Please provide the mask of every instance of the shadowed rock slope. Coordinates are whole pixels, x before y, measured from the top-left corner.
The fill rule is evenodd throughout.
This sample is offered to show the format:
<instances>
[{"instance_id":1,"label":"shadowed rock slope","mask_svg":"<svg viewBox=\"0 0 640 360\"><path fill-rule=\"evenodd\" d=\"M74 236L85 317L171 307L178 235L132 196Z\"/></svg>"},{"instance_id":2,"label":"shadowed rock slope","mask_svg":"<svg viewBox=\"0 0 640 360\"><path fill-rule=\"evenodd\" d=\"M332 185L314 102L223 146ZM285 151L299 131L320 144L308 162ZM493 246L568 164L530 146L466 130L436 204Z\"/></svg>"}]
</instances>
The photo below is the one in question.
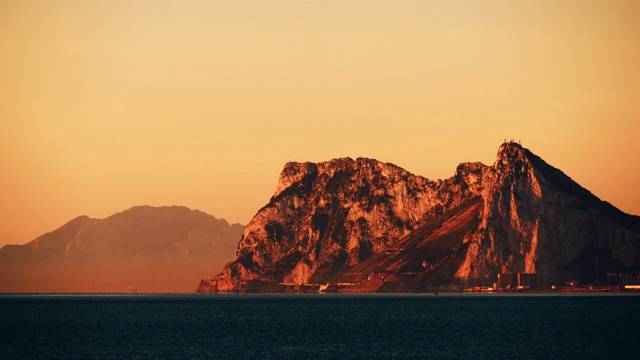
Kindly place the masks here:
<instances>
[{"instance_id":1,"label":"shadowed rock slope","mask_svg":"<svg viewBox=\"0 0 640 360\"><path fill-rule=\"evenodd\" d=\"M224 220L219 220L205 213L183 207L160 207L138 206L101 220L81 216L57 229L23 245L8 245L0 249L0 292L125 292L130 291L151 292L193 292L193 284L205 274L222 270L224 264L233 259L234 251L245 227L238 224L230 225Z\"/></svg>"},{"instance_id":2,"label":"shadowed rock slope","mask_svg":"<svg viewBox=\"0 0 640 360\"><path fill-rule=\"evenodd\" d=\"M491 284L499 273L525 272L547 274L559 281L574 279L592 282L610 271L637 271L640 263L640 218L626 214L591 194L560 171L516 143L501 144L493 167L477 163L462 163L450 179L433 181L410 173L394 165L369 159L337 159L321 163L288 163L282 171L276 191L270 202L258 212L248 225L236 251L236 258L218 275L201 281L198 292L262 291L315 291L320 285L339 286L341 291L413 291L439 285L462 284Z\"/></svg>"}]
</instances>

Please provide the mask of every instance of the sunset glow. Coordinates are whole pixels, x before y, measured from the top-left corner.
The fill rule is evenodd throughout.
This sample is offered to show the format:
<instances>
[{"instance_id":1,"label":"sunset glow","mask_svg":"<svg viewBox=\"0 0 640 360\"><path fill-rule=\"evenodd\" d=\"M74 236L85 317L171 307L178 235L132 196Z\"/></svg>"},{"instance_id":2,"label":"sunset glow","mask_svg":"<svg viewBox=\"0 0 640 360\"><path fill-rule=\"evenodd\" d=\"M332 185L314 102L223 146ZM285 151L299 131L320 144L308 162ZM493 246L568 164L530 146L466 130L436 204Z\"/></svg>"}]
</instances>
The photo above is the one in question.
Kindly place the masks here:
<instances>
[{"instance_id":1,"label":"sunset glow","mask_svg":"<svg viewBox=\"0 0 640 360\"><path fill-rule=\"evenodd\" d=\"M274 193L280 170L288 161L323 161L338 157L369 157L398 165L415 174L434 179L451 177L460 161L478 161L491 165L504 138L517 140L602 199L631 214L640 214L640 140L640 1L624 1L186 1L18 1L0 1L0 189L0 244L23 244L79 215L102 218L136 205L181 205L244 225Z\"/></svg>"}]
</instances>

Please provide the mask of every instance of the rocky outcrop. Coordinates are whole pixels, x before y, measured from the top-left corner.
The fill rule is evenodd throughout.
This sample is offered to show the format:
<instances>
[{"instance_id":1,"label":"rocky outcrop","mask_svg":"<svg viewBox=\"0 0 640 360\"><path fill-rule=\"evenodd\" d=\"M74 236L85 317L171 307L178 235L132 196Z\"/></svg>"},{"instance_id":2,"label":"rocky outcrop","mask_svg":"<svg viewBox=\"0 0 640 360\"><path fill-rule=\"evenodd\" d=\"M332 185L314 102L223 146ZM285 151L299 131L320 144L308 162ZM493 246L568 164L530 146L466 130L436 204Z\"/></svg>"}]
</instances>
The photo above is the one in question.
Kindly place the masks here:
<instances>
[{"instance_id":1,"label":"rocky outcrop","mask_svg":"<svg viewBox=\"0 0 640 360\"><path fill-rule=\"evenodd\" d=\"M638 217L625 214L597 198L568 177L516 143L508 142L499 147L496 162L491 166L475 163L460 164L452 178L434 181L412 174L394 165L370 159L337 159L321 163L289 163L283 168L275 194L269 203L258 212L248 225L236 251L236 260L226 266L221 274L201 281L198 292L272 291L276 285L348 283L366 290L365 282L374 274L395 274L396 278L408 277L412 286L427 286L433 283L491 283L500 272L535 272L587 278L599 274L588 274L593 259L602 264L602 270L636 269L640 263L640 221Z\"/></svg>"},{"instance_id":2,"label":"rocky outcrop","mask_svg":"<svg viewBox=\"0 0 640 360\"><path fill-rule=\"evenodd\" d=\"M229 291L237 285L237 281L248 281L253 280L299 284L310 282L319 269L326 267L348 267L353 266L392 245L400 238L404 237L423 222L456 206L470 197L479 194L481 190L480 182L486 167L480 164L464 164L459 167L455 176L445 181L433 181L411 174L395 165L362 158L354 160L347 158L321 163L288 163L281 173L276 192L269 203L257 213L247 226L236 253L236 261L228 266L221 276L208 281L215 284L217 291Z\"/></svg>"},{"instance_id":3,"label":"rocky outcrop","mask_svg":"<svg viewBox=\"0 0 640 360\"><path fill-rule=\"evenodd\" d=\"M470 237L470 243L465 262L455 274L461 278L492 278L498 273L539 273L559 275L569 278L580 278L584 281L592 281L597 278L595 262L602 262L601 274L608 268L611 272L640 265L640 218L623 213L580 186L559 170L549 165L528 150L514 143L506 143L500 147L496 161L491 169L484 174L483 207L480 226Z\"/></svg>"},{"instance_id":4,"label":"rocky outcrop","mask_svg":"<svg viewBox=\"0 0 640 360\"><path fill-rule=\"evenodd\" d=\"M138 206L101 220L82 216L24 245L8 245L0 249L0 292L124 292L136 290L142 292L193 292L193 283L207 273L220 271L227 262L233 259L234 251L244 229L240 224L230 225L224 220L219 220L205 213L183 207L160 207Z\"/></svg>"}]
</instances>

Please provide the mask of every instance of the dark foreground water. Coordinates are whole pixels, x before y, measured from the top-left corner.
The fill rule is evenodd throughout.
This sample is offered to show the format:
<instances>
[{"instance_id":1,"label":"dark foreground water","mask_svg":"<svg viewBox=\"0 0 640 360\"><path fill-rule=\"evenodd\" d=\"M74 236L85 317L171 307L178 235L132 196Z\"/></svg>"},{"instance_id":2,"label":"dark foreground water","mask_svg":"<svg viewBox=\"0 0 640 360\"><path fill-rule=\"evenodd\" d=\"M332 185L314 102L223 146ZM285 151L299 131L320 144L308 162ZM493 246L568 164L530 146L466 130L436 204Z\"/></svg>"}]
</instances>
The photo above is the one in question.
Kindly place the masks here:
<instances>
[{"instance_id":1,"label":"dark foreground water","mask_svg":"<svg viewBox=\"0 0 640 360\"><path fill-rule=\"evenodd\" d=\"M53 358L98 359L151 359L160 358L183 359L640 359L640 295L473 295L469 294L375 295L339 295L301 294L290 295L0 295L0 359Z\"/></svg>"}]
</instances>

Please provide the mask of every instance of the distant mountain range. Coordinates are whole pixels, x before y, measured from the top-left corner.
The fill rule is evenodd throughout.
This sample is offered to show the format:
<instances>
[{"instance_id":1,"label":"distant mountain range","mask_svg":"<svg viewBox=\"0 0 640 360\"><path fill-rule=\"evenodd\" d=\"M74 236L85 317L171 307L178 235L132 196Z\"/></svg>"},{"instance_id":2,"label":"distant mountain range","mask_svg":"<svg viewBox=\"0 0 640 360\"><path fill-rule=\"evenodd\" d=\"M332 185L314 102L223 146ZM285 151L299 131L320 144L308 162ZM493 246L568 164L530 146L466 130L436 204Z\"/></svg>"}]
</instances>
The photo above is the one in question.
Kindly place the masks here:
<instances>
[{"instance_id":1,"label":"distant mountain range","mask_svg":"<svg viewBox=\"0 0 640 360\"><path fill-rule=\"evenodd\" d=\"M506 142L499 147L495 163L491 166L475 163L461 163L450 179L433 181L410 173L392 164L361 158L354 160L346 158L319 163L289 163L283 168L275 194L247 225L236 252L236 258L219 274L201 281L198 292L265 291L316 291L320 288L333 287L335 291L416 291L443 285L492 285L500 274L541 274L551 282L604 283L608 277L629 274L636 276L640 268L640 217L625 214L610 204L602 201L561 172L516 142Z\"/></svg>"},{"instance_id":2,"label":"distant mountain range","mask_svg":"<svg viewBox=\"0 0 640 360\"><path fill-rule=\"evenodd\" d=\"M238 224L233 225L205 213L179 206L165 207L138 206L102 219L94 219L84 216L76 218L59 228L23 245L6 245L0 249L0 292L193 292L199 279L205 274L219 272L234 256L236 247L245 227Z\"/></svg>"}]
</instances>

